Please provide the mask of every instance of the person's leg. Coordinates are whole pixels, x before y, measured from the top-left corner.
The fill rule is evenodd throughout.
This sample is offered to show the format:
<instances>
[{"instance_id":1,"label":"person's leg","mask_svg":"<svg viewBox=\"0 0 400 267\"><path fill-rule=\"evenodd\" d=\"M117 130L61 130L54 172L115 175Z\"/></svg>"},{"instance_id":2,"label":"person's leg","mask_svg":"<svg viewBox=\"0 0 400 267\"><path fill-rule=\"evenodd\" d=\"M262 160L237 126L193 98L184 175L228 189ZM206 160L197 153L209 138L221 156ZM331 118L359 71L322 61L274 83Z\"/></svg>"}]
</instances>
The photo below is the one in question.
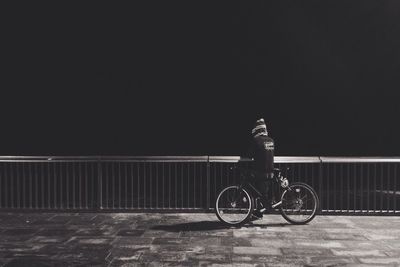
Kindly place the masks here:
<instances>
[{"instance_id":1,"label":"person's leg","mask_svg":"<svg viewBox=\"0 0 400 267\"><path fill-rule=\"evenodd\" d=\"M266 178L268 179L264 180L264 188L265 188L263 196L263 205L265 209L264 213L265 212L269 212L271 209L272 194L271 189L271 183L272 179Z\"/></svg>"},{"instance_id":2,"label":"person's leg","mask_svg":"<svg viewBox=\"0 0 400 267\"><path fill-rule=\"evenodd\" d=\"M272 183L272 174L269 174L265 175L261 175L257 176L256 184L256 188L258 189L261 194L261 198L262 206L264 207L259 207L259 211L260 209L262 213L267 213L271 210L272 194L272 187L271 189Z\"/></svg>"},{"instance_id":3,"label":"person's leg","mask_svg":"<svg viewBox=\"0 0 400 267\"><path fill-rule=\"evenodd\" d=\"M265 175L258 175L256 178L255 183L256 189L260 192L261 196L260 200L263 207L258 207L258 210L261 210L268 209L268 206L270 206L270 202L268 202L269 195L269 191L268 180L267 180Z\"/></svg>"}]
</instances>

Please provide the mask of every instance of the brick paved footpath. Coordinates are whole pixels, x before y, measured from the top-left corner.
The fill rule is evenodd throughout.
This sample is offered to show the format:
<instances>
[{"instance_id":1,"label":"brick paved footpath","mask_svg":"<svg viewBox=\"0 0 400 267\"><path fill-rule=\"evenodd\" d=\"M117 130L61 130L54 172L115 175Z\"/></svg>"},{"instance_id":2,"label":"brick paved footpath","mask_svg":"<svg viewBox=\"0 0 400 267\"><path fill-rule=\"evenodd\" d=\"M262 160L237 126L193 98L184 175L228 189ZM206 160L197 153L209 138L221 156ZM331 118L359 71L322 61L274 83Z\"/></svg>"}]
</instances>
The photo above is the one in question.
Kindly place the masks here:
<instances>
[{"instance_id":1,"label":"brick paved footpath","mask_svg":"<svg viewBox=\"0 0 400 267\"><path fill-rule=\"evenodd\" d=\"M218 221L214 214L165 214L153 213L149 214L131 213L0 213L0 266L190 266L400 266L400 216L319 216L308 225L298 226L287 224L280 215L270 215L261 220L238 229L225 228Z\"/></svg>"}]
</instances>

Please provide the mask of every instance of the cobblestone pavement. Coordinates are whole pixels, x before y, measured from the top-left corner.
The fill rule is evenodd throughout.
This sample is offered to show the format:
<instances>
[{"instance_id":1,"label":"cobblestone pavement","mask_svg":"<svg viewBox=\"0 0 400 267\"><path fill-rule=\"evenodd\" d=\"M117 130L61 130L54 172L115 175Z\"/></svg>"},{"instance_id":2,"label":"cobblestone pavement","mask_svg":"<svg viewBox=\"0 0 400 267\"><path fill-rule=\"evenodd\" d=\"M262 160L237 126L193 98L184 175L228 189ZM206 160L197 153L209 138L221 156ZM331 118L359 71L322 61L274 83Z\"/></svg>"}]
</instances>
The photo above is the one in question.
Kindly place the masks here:
<instances>
[{"instance_id":1,"label":"cobblestone pavement","mask_svg":"<svg viewBox=\"0 0 400 267\"><path fill-rule=\"evenodd\" d=\"M318 216L308 225L299 226L287 224L280 215L268 215L263 219L238 229L227 228L220 224L214 214L196 214L90 213L0 213L0 266L190 266L400 266L400 217L380 216Z\"/></svg>"}]
</instances>

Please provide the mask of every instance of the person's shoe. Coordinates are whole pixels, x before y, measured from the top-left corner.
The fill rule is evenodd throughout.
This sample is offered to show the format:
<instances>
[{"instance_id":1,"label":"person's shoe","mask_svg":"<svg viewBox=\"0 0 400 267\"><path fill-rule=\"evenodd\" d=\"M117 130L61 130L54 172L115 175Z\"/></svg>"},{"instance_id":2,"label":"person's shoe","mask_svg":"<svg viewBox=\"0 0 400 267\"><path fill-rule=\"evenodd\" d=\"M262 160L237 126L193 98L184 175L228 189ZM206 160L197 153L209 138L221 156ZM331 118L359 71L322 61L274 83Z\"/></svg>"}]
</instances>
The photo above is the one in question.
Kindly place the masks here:
<instances>
[{"instance_id":1,"label":"person's shoe","mask_svg":"<svg viewBox=\"0 0 400 267\"><path fill-rule=\"evenodd\" d=\"M252 214L252 220L262 219L263 217L263 215L261 211L259 210L255 210Z\"/></svg>"},{"instance_id":2,"label":"person's shoe","mask_svg":"<svg viewBox=\"0 0 400 267\"><path fill-rule=\"evenodd\" d=\"M260 212L263 214L270 214L272 209L272 207L270 208L264 208L260 209Z\"/></svg>"}]
</instances>

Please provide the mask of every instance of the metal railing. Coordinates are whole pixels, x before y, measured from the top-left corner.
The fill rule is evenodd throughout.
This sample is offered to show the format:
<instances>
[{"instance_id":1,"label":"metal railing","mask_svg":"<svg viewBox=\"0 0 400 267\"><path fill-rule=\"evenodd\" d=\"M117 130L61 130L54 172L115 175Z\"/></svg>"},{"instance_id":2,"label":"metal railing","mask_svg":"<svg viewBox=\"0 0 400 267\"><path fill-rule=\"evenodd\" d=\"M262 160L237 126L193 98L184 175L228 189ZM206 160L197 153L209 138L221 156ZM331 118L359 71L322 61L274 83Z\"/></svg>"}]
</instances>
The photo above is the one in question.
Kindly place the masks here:
<instances>
[{"instance_id":1,"label":"metal railing","mask_svg":"<svg viewBox=\"0 0 400 267\"><path fill-rule=\"evenodd\" d=\"M396 158L347 158L321 157L321 182L319 186L320 198L322 205L324 211L328 213L353 213L357 214L364 213L369 214L373 213L390 214L400 213L400 175L397 171L400 164L400 159Z\"/></svg>"},{"instance_id":2,"label":"metal railing","mask_svg":"<svg viewBox=\"0 0 400 267\"><path fill-rule=\"evenodd\" d=\"M238 173L230 168L237 164L251 165L251 160L238 162L240 157L201 156L197 157L80 157L31 157L0 157L0 210L96 210L113 211L118 210L147 211L151 210L164 211L211 211L218 193L225 185L238 183ZM400 178L397 169L400 163L400 158L347 158L325 157L275 157L275 165L281 169L290 168L288 175L289 181L302 181L312 186L317 192L320 198L322 213L359 214L400 214Z\"/></svg>"}]
</instances>

